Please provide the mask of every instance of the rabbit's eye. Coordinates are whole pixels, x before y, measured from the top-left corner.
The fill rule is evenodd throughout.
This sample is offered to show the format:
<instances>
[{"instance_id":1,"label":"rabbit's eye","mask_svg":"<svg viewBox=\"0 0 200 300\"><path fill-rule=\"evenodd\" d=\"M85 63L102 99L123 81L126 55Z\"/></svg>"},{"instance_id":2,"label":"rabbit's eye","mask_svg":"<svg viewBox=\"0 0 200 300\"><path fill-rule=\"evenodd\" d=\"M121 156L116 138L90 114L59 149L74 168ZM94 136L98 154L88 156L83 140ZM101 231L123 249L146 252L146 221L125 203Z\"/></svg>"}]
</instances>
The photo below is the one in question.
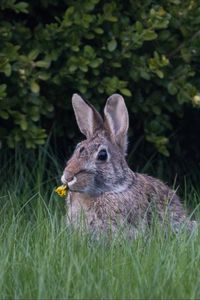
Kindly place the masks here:
<instances>
[{"instance_id":1,"label":"rabbit's eye","mask_svg":"<svg viewBox=\"0 0 200 300\"><path fill-rule=\"evenodd\" d=\"M107 160L108 155L106 150L105 149L101 149L103 150L100 150L98 154L97 159L103 161Z\"/></svg>"}]
</instances>

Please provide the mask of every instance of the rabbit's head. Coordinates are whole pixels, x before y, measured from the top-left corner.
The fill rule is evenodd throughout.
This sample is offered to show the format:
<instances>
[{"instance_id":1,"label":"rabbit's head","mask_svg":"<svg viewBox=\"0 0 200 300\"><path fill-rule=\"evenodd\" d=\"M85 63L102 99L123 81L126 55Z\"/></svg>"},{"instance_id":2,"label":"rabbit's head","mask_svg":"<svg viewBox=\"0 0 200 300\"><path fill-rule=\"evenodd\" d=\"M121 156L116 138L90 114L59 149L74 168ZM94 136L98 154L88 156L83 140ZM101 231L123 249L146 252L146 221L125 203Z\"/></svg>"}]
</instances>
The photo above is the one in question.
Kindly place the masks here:
<instances>
[{"instance_id":1,"label":"rabbit's head","mask_svg":"<svg viewBox=\"0 0 200 300\"><path fill-rule=\"evenodd\" d=\"M85 135L86 139L77 145L75 150L72 156L67 163L61 179L63 183L68 185L69 189L74 192L86 193L92 196L97 196L102 193L110 191L117 192L124 191L127 187L127 174L129 170L125 159L125 155L127 147L127 132L129 124L128 112L122 96L118 94L114 94L110 97L108 99L104 109L104 120L94 108L93 106L87 103L78 95L74 94L72 99L72 103L78 125L81 132Z\"/></svg>"}]
</instances>

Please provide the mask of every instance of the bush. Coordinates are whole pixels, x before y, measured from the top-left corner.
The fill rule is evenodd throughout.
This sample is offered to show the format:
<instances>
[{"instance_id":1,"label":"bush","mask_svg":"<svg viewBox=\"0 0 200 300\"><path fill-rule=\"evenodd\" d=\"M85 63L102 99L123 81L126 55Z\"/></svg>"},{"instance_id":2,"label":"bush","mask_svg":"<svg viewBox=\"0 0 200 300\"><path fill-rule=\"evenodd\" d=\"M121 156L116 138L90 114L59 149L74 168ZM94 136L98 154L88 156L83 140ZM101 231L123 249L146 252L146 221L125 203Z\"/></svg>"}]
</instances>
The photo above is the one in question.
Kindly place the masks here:
<instances>
[{"instance_id":1,"label":"bush","mask_svg":"<svg viewBox=\"0 0 200 300\"><path fill-rule=\"evenodd\" d=\"M1 10L0 15L1 46L0 53L0 76L1 80L0 91L0 139L3 144L13 148L19 143L25 144L27 148L34 148L43 143L52 127L52 122L58 135L70 138L74 136L75 127L71 111L71 97L73 92L80 93L98 108L105 102L106 97L113 93L118 92L125 97L132 121L133 131L136 137L144 133L146 141L154 145L159 152L167 156L169 152L170 146L177 148L184 136L179 136L175 139L170 139L174 132L184 119L185 112L189 110L193 112L200 107L200 73L199 69L200 47L200 8L198 0L179 0L159 1L147 0L125 1L109 1L89 0L85 1L33 0L28 1L2 0L0 6ZM192 122L190 117L187 122Z\"/></svg>"}]
</instances>

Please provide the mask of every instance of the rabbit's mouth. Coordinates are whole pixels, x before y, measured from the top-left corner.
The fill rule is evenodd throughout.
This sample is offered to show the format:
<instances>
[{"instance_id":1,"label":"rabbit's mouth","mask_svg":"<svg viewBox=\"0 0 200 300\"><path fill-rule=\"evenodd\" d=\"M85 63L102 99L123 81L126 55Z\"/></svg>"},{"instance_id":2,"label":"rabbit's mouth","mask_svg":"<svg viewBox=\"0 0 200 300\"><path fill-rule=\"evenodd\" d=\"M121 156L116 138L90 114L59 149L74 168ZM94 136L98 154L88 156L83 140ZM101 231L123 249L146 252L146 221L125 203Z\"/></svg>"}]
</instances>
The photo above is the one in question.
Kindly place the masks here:
<instances>
[{"instance_id":1,"label":"rabbit's mouth","mask_svg":"<svg viewBox=\"0 0 200 300\"><path fill-rule=\"evenodd\" d=\"M62 183L67 185L70 191L74 192L85 193L92 193L93 195L95 188L94 184L95 178L95 173L87 170L81 170L72 176L67 178L67 176L65 173L61 178Z\"/></svg>"}]
</instances>

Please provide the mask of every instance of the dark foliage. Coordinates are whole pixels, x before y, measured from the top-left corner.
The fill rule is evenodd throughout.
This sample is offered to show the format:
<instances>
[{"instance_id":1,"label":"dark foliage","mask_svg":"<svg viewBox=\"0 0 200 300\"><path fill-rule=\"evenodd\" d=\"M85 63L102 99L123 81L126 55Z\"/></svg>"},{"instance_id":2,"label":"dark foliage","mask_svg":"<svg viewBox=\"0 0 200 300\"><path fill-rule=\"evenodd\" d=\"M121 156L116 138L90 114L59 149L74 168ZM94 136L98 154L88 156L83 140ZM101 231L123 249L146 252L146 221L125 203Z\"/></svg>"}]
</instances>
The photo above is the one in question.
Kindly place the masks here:
<instances>
[{"instance_id":1,"label":"dark foliage","mask_svg":"<svg viewBox=\"0 0 200 300\"><path fill-rule=\"evenodd\" d=\"M131 125L130 136L132 136L130 147L142 136L141 150L148 155L156 150L167 157L171 152L174 157L187 157L199 159L199 136L200 120L199 116L200 98L200 6L198 0L181 0L157 1L149 0L123 1L109 1L89 0L85 1L47 0L22 1L10 0L2 0L0 6L0 36L1 41L0 56L0 139L3 147L7 146L14 148L18 144L23 144L28 148L34 148L45 142L46 137L53 127L54 131L61 143L63 138L72 141L77 133L71 106L71 97L74 92L80 93L86 99L90 101L98 108L102 107L107 97L112 93L119 92L125 97L131 119Z\"/></svg>"}]
</instances>

